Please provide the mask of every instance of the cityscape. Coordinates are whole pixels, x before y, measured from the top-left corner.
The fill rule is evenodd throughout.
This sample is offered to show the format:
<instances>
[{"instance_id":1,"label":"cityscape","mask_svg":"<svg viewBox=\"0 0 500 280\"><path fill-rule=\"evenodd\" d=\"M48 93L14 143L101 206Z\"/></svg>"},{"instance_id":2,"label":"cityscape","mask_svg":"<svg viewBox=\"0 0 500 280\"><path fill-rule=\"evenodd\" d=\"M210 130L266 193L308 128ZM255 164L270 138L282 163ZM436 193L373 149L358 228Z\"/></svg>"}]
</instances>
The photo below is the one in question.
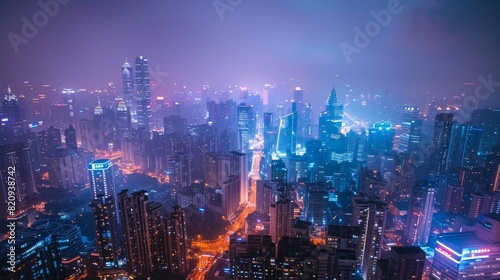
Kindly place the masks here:
<instances>
[{"instance_id":1,"label":"cityscape","mask_svg":"<svg viewBox=\"0 0 500 280\"><path fill-rule=\"evenodd\" d=\"M245 279L391 280L396 279L500 279L500 41L500 3L493 1L314 1L219 0L200 2L172 1L73 1L67 0L7 1L0 5L1 62L0 81L0 279L135 280L174 279L210 280Z\"/></svg>"}]
</instances>

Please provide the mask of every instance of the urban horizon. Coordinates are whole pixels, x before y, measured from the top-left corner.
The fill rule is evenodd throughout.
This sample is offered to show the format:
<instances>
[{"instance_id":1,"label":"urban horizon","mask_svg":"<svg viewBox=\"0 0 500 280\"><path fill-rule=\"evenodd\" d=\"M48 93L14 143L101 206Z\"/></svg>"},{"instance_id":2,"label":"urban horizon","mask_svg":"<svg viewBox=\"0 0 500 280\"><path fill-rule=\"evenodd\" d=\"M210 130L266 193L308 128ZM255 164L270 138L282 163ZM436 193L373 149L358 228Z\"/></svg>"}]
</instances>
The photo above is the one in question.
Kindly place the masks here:
<instances>
[{"instance_id":1,"label":"urban horizon","mask_svg":"<svg viewBox=\"0 0 500 280\"><path fill-rule=\"evenodd\" d=\"M315 5L298 0L270 3L262 1L217 0L196 4L172 1L116 2L53 0L22 2L7 0L0 11L1 59L0 84L0 279L124 280L129 279L430 279L434 280L500 278L500 56L498 5L495 1L473 2L391 0L370 2L318 1Z\"/></svg>"}]
</instances>

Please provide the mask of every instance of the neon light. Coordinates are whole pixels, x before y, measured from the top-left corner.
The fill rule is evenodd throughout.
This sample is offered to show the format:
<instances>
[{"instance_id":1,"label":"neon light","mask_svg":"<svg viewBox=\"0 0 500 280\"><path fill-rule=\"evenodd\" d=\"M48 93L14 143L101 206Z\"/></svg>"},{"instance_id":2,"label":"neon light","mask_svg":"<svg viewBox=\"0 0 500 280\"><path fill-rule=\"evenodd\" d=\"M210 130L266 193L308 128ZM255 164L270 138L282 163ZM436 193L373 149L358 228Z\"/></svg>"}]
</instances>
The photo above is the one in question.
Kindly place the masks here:
<instances>
[{"instance_id":1,"label":"neon light","mask_svg":"<svg viewBox=\"0 0 500 280\"><path fill-rule=\"evenodd\" d=\"M453 253L458 256L460 256L462 255L458 253L453 250L447 246L443 244L439 241L435 242L439 244Z\"/></svg>"},{"instance_id":2,"label":"neon light","mask_svg":"<svg viewBox=\"0 0 500 280\"><path fill-rule=\"evenodd\" d=\"M460 264L460 262L456 260L451 257L451 254L447 253L449 252L446 252L440 248L436 248L436 251L440 253L449 259L458 264Z\"/></svg>"},{"instance_id":3,"label":"neon light","mask_svg":"<svg viewBox=\"0 0 500 280\"><path fill-rule=\"evenodd\" d=\"M470 260L474 259L487 258L490 256L488 255L483 255L483 256L467 257L462 258L461 260Z\"/></svg>"}]
</instances>

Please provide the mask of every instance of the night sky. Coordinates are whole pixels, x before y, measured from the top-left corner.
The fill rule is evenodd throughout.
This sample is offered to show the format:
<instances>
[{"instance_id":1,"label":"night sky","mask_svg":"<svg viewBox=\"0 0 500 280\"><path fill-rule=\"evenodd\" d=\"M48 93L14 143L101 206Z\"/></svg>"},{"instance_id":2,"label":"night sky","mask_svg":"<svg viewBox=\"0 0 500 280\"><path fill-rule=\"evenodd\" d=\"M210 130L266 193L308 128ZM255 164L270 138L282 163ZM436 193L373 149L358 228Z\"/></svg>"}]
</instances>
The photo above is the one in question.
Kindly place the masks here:
<instances>
[{"instance_id":1,"label":"night sky","mask_svg":"<svg viewBox=\"0 0 500 280\"><path fill-rule=\"evenodd\" d=\"M479 75L493 74L494 80L500 80L500 1L400 1L399 14L392 14L391 19L359 53L352 55L349 64L339 46L343 42L354 45L355 25L364 30L367 23L374 20L371 11L386 10L391 1L275 1L253 0L188 1L74 0L59 7L59 11L25 44L20 44L17 55L7 35L11 32L22 36L23 16L31 22L35 13L43 10L36 1L3 0L0 5L0 85L19 84L26 79L35 84L62 79L64 86L81 87L102 87L111 80L121 87L120 69L125 57L148 56L151 67L168 73L167 82L185 84L194 89L205 83L221 88L226 83L245 85L257 90L265 83L288 83L293 86L299 85L323 102L333 84L349 83L359 91L403 90L417 94L421 91L433 91L444 96L454 94L463 88L464 82L476 82ZM214 3L233 7L219 16Z\"/></svg>"}]
</instances>

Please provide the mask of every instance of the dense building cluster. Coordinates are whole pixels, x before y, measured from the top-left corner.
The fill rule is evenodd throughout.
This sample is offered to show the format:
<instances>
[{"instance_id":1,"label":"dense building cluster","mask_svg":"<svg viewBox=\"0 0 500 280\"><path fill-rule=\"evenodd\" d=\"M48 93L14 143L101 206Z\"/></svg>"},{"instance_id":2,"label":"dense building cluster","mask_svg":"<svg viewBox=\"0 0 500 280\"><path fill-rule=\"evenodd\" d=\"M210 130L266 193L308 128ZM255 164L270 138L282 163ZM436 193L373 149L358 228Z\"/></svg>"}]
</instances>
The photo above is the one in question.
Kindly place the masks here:
<instances>
[{"instance_id":1,"label":"dense building cluster","mask_svg":"<svg viewBox=\"0 0 500 280\"><path fill-rule=\"evenodd\" d=\"M126 60L121 69L123 89L117 90L112 82L105 90L70 89L44 84L40 90L26 81L17 96L9 86L2 102L0 134L0 220L15 220L17 226L15 268L14 279L72 279L181 279L203 277L207 279L484 279L500 279L500 109L476 109L465 119L459 110L435 106L431 110L405 104L399 120L375 120L368 122L346 113L334 88L330 92L323 110L316 112L301 87L266 84L260 93L239 86L216 92L207 85L196 91L180 87L170 94L153 98L156 85L145 56L138 56L133 66ZM5 263L10 247L8 238L0 244L0 259ZM16 183L15 197L10 200L8 176ZM9 201L15 201L15 211L9 216L7 210ZM4 268L1 275L13 273Z\"/></svg>"}]
</instances>

